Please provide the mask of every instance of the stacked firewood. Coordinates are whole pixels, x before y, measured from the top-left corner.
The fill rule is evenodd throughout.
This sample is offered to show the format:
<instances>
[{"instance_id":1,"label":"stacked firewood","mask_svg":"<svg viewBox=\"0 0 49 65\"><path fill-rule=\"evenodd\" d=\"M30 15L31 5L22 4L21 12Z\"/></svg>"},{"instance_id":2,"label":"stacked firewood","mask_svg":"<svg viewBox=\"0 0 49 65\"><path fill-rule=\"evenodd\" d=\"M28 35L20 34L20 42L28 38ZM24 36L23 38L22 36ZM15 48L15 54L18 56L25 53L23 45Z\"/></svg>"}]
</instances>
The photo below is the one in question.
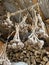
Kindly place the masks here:
<instances>
[{"instance_id":1,"label":"stacked firewood","mask_svg":"<svg viewBox=\"0 0 49 65\"><path fill-rule=\"evenodd\" d=\"M24 48L20 49L19 48L15 49L7 49L7 53L9 58L11 61L12 62L24 62L28 64L29 65L49 65L49 52L45 51L47 50L42 49L40 50L39 48L38 50L36 46L35 48L32 44L28 43L30 41L26 42L25 41L25 45Z\"/></svg>"}]
</instances>

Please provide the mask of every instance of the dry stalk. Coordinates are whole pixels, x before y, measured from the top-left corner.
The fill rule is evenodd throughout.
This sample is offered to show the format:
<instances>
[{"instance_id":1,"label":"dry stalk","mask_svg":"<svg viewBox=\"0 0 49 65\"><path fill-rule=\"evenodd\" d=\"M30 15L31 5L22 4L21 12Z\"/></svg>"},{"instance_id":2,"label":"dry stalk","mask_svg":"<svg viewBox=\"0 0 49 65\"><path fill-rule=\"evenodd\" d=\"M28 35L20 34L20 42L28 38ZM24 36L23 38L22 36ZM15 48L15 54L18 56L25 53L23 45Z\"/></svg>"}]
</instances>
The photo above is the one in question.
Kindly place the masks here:
<instances>
[{"instance_id":1,"label":"dry stalk","mask_svg":"<svg viewBox=\"0 0 49 65\"><path fill-rule=\"evenodd\" d=\"M21 41L19 35L19 25L15 24L16 32L14 37L12 41L9 42L12 43L12 48L16 48L17 45L21 47L19 48L23 48L24 46L24 45Z\"/></svg>"},{"instance_id":2,"label":"dry stalk","mask_svg":"<svg viewBox=\"0 0 49 65\"><path fill-rule=\"evenodd\" d=\"M26 22L25 22L27 18L28 14L26 16L25 15L19 25L23 28L23 27L27 26Z\"/></svg>"}]
</instances>

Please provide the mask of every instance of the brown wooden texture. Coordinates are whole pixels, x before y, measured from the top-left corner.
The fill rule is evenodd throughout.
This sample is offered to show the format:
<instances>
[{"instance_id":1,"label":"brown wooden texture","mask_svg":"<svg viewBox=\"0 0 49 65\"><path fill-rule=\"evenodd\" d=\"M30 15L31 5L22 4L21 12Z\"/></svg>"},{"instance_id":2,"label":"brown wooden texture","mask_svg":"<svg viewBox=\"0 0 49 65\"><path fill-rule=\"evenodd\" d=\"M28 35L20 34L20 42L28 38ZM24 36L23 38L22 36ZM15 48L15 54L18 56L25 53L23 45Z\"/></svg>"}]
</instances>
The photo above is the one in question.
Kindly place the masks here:
<instances>
[{"instance_id":1,"label":"brown wooden texture","mask_svg":"<svg viewBox=\"0 0 49 65\"><path fill-rule=\"evenodd\" d=\"M4 44L1 40L0 43L0 53L4 50L1 48L5 45Z\"/></svg>"},{"instance_id":2,"label":"brown wooden texture","mask_svg":"<svg viewBox=\"0 0 49 65\"><path fill-rule=\"evenodd\" d=\"M46 18L49 18L49 0L38 0L40 4L41 9L43 13Z\"/></svg>"}]
</instances>

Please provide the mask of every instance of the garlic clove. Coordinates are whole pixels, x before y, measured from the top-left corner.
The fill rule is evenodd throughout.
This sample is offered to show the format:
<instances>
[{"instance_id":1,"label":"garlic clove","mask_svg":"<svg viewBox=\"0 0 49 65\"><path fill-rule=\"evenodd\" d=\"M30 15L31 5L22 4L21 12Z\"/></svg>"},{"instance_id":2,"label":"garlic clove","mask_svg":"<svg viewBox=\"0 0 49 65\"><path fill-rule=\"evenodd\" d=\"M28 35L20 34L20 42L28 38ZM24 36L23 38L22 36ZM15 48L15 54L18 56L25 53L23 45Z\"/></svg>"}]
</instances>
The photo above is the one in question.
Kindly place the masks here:
<instances>
[{"instance_id":1,"label":"garlic clove","mask_svg":"<svg viewBox=\"0 0 49 65\"><path fill-rule=\"evenodd\" d=\"M39 41L38 45L40 49L43 47L44 43L43 39L42 41L41 39L40 42Z\"/></svg>"},{"instance_id":2,"label":"garlic clove","mask_svg":"<svg viewBox=\"0 0 49 65\"><path fill-rule=\"evenodd\" d=\"M19 48L23 48L24 46L25 45L21 42L18 43Z\"/></svg>"},{"instance_id":3,"label":"garlic clove","mask_svg":"<svg viewBox=\"0 0 49 65\"><path fill-rule=\"evenodd\" d=\"M16 43L13 43L12 46L13 49L17 48L16 47Z\"/></svg>"}]
</instances>

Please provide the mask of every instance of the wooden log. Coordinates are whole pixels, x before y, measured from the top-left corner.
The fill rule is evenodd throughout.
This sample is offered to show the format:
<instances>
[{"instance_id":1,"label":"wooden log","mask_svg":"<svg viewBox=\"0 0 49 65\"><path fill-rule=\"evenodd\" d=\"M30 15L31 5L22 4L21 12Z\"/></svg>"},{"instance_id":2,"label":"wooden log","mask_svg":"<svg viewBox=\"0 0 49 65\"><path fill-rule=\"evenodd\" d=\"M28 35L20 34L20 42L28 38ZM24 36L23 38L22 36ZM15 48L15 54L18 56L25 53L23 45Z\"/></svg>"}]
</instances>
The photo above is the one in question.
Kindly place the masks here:
<instances>
[{"instance_id":1,"label":"wooden log","mask_svg":"<svg viewBox=\"0 0 49 65\"><path fill-rule=\"evenodd\" d=\"M49 18L49 0L38 0L39 3L42 11L45 17L48 18Z\"/></svg>"},{"instance_id":2,"label":"wooden log","mask_svg":"<svg viewBox=\"0 0 49 65\"><path fill-rule=\"evenodd\" d=\"M2 46L4 46L4 44L1 40L0 43L0 55L2 51L3 51Z\"/></svg>"}]
</instances>

